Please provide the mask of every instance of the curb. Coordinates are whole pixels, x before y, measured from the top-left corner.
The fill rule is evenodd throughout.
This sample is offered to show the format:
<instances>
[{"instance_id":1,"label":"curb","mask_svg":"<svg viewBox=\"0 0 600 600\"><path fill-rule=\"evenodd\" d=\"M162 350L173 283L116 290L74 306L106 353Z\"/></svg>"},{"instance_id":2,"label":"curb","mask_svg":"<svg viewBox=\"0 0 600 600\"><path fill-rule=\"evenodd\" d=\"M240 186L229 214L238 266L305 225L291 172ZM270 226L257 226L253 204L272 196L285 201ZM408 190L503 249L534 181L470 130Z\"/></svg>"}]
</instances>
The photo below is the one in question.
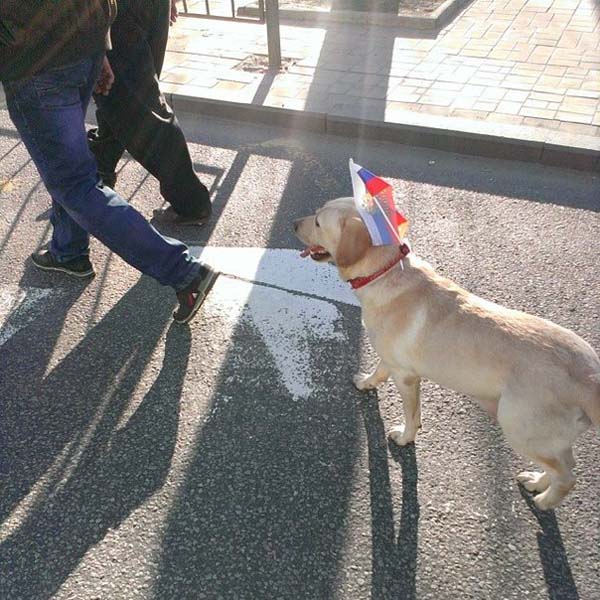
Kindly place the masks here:
<instances>
[{"instance_id":1,"label":"curb","mask_svg":"<svg viewBox=\"0 0 600 600\"><path fill-rule=\"evenodd\" d=\"M371 13L359 11L339 10L332 12L324 10L294 9L279 8L280 21L297 21L327 23L349 23L367 25L390 26L398 28L414 29L416 31L436 31L440 29L456 16L471 0L447 0L428 16L395 15L391 13ZM240 7L237 12L238 16L250 18L260 18L261 14L257 4Z\"/></svg>"},{"instance_id":2,"label":"curb","mask_svg":"<svg viewBox=\"0 0 600 600\"><path fill-rule=\"evenodd\" d=\"M600 137L567 134L531 127L487 123L471 120L408 112L402 113L397 122L383 122L323 113L264 106L171 93L166 96L176 112L184 112L240 121L247 121L291 129L376 140L478 156L522 161L592 172L600 172Z\"/></svg>"}]
</instances>

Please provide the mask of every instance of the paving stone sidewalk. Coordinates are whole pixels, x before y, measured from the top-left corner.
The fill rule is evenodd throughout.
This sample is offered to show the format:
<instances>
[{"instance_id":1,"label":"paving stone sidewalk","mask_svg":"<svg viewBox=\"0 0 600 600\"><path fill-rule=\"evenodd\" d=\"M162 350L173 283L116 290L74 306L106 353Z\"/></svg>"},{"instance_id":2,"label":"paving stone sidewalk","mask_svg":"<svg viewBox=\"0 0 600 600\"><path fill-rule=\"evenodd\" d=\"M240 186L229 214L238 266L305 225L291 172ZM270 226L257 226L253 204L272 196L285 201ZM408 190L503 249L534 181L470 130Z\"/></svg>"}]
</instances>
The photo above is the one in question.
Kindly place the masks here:
<instances>
[{"instance_id":1,"label":"paving stone sidewalk","mask_svg":"<svg viewBox=\"0 0 600 600\"><path fill-rule=\"evenodd\" d=\"M281 27L282 56L290 62L287 71L271 76L257 65L267 54L266 26L250 23L225 22L181 17L172 30L162 79L164 92L196 97L402 124L416 115L438 117L508 126L569 134L595 147L600 138L600 3L596 0L475 0L433 38L422 32L400 32L394 27L346 23L284 22Z\"/></svg>"}]
</instances>

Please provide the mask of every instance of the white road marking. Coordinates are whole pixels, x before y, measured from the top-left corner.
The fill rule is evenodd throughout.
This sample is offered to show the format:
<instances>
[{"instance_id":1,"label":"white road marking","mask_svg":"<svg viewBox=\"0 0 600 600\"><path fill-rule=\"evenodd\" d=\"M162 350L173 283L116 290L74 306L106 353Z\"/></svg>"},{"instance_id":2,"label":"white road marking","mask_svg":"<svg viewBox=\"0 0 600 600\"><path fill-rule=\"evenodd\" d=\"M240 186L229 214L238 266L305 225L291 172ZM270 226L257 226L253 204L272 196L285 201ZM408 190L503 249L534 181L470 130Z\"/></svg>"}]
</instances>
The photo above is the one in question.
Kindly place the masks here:
<instances>
[{"instance_id":1,"label":"white road marking","mask_svg":"<svg viewBox=\"0 0 600 600\"><path fill-rule=\"evenodd\" d=\"M278 368L282 381L294 399L307 398L313 390L311 354L320 347L320 342L333 339L341 345L347 340L340 326L342 315L336 306L327 299L354 305L358 302L339 279L335 268L325 265L320 265L309 259L301 259L297 250L249 248L197 247L192 251L204 261L223 273L233 277L220 277L202 310L210 315L234 324L246 317L258 329Z\"/></svg>"},{"instance_id":2,"label":"white road marking","mask_svg":"<svg viewBox=\"0 0 600 600\"><path fill-rule=\"evenodd\" d=\"M193 247L189 248L195 256L199 256L205 262L223 273L261 284L273 285L282 288L356 306L360 305L347 283L341 282L336 268L331 265L318 263L309 258L300 258L300 250L288 249L270 249L250 247Z\"/></svg>"},{"instance_id":3,"label":"white road marking","mask_svg":"<svg viewBox=\"0 0 600 600\"><path fill-rule=\"evenodd\" d=\"M0 290L0 347L6 343L12 336L22 329L40 313L44 310L43 301L49 296L52 290L45 288L20 288L17 286L3 286Z\"/></svg>"},{"instance_id":4,"label":"white road marking","mask_svg":"<svg viewBox=\"0 0 600 600\"><path fill-rule=\"evenodd\" d=\"M234 325L248 319L260 333L262 338L278 368L282 381L294 399L308 398L314 389L311 362L311 349L318 351L321 341L335 339L342 345L346 339L339 325L342 315L334 304L324 301L227 277L220 277L202 309L211 318L217 318ZM249 356L249 365L261 358Z\"/></svg>"},{"instance_id":5,"label":"white road marking","mask_svg":"<svg viewBox=\"0 0 600 600\"><path fill-rule=\"evenodd\" d=\"M282 381L294 399L307 398L313 390L311 355L320 348L320 342L330 339L342 345L347 340L340 325L342 315L334 302L355 306L359 304L346 284L340 281L334 266L319 264L309 259L301 259L298 250L225 247L191 248L194 254L229 277L221 277L210 294L203 311L232 325L245 318L259 331L277 366ZM44 299L57 290L9 286L0 288L0 347L19 331L25 327L44 310Z\"/></svg>"}]
</instances>

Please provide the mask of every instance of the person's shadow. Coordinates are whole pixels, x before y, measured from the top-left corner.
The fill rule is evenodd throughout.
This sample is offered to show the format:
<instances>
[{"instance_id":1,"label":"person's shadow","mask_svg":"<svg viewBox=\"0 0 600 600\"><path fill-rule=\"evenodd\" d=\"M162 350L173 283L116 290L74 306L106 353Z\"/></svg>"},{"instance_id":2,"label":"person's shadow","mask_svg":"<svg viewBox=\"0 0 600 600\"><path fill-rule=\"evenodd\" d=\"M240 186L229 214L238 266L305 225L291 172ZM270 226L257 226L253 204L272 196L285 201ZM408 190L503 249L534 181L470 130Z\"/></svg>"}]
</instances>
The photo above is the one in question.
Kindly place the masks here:
<instances>
[{"instance_id":1,"label":"person's shadow","mask_svg":"<svg viewBox=\"0 0 600 600\"><path fill-rule=\"evenodd\" d=\"M42 383L40 395L57 407L53 411L44 406L35 428L43 438L41 430L45 428L46 443L34 445L28 454L32 469L39 474L51 472L51 479L29 506L29 512L0 546L0 595L5 598L50 598L77 566L90 547L102 540L109 529L119 526L130 514L163 485L170 467L178 431L179 404L191 346L191 334L188 328L173 326L167 332L162 369L129 419L131 398L165 326L170 308L158 294L148 295L147 285L156 285L143 277ZM116 334L118 327L122 328L129 314L129 326L143 328L126 343L127 333ZM11 465L11 479L27 474L26 463L19 461ZM71 386L71 393L62 397L57 390Z\"/></svg>"},{"instance_id":2,"label":"person's shadow","mask_svg":"<svg viewBox=\"0 0 600 600\"><path fill-rule=\"evenodd\" d=\"M14 296L10 310L0 327L0 524L8 516L16 504L28 493L35 482L38 474L31 464L27 465L31 449L29 437L33 437L32 427L24 413L28 412L28 404L33 400L36 404L36 398L59 338L67 320L69 312L86 288L88 281L77 281L64 286L49 286L49 276L33 272L34 268L29 266L14 290ZM18 477L14 477L16 464L19 464ZM23 299L19 302L18 298L22 293ZM21 463L22 454L26 455Z\"/></svg>"},{"instance_id":3,"label":"person's shadow","mask_svg":"<svg viewBox=\"0 0 600 600\"><path fill-rule=\"evenodd\" d=\"M370 392L361 405L367 435L370 481L372 526L372 598L381 600L394 599L410 600L416 598L416 579L418 540L418 526L420 510L417 491L418 474L414 443L402 448L390 442L389 449L394 460L399 463L402 470L402 505L400 525L397 539L395 539L394 518L387 453L388 446L383 423L379 410L376 392Z\"/></svg>"}]
</instances>

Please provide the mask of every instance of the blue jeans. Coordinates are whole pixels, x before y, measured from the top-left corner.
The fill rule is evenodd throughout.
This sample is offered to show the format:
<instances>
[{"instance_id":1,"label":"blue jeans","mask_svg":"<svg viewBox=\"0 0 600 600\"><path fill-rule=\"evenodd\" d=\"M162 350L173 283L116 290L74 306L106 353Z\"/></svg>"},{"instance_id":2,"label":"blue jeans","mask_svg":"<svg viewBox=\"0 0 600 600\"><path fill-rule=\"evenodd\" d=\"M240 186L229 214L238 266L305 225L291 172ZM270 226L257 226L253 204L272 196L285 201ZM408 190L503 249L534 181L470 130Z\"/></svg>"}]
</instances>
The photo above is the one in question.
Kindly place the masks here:
<instances>
[{"instance_id":1,"label":"blue jeans","mask_svg":"<svg viewBox=\"0 0 600 600\"><path fill-rule=\"evenodd\" d=\"M187 247L179 241L164 237L154 228L129 204L111 189L100 185L95 160L88 147L85 124L85 115L99 71L102 56L93 56L64 67L43 71L29 78L3 83L10 116L31 156L52 199L51 221L54 229L49 250L57 260L63 262L89 253L89 234L94 236L138 270L179 291L187 287L199 272L201 263L189 255Z\"/></svg>"}]
</instances>

